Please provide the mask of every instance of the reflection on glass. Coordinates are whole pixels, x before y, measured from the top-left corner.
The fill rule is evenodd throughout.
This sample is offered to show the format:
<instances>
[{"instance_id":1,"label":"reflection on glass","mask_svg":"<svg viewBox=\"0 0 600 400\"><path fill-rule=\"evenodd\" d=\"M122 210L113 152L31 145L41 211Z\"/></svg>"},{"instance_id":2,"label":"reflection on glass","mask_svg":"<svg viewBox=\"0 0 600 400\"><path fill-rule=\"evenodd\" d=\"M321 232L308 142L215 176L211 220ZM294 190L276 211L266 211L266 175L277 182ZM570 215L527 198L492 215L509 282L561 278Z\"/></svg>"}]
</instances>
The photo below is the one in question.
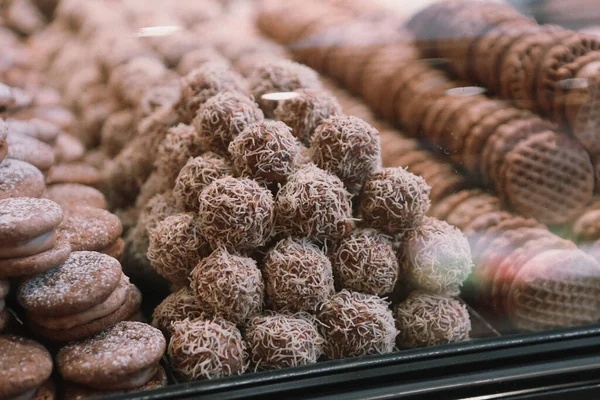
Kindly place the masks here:
<instances>
[{"instance_id":1,"label":"reflection on glass","mask_svg":"<svg viewBox=\"0 0 600 400\"><path fill-rule=\"evenodd\" d=\"M144 27L140 28L138 32L134 35L137 37L147 37L166 36L171 35L178 32L182 30L181 26L173 25L167 25L163 26L154 26Z\"/></svg>"},{"instance_id":2,"label":"reflection on glass","mask_svg":"<svg viewBox=\"0 0 600 400\"><path fill-rule=\"evenodd\" d=\"M474 86L469 86L465 87L459 87L450 89L446 91L446 94L450 96L459 96L464 97L469 96L473 96L485 93L486 89L482 87Z\"/></svg>"},{"instance_id":3,"label":"reflection on glass","mask_svg":"<svg viewBox=\"0 0 600 400\"><path fill-rule=\"evenodd\" d=\"M297 97L299 94L295 92L275 92L271 93L268 93L261 96L262 99L267 100L277 101L288 100Z\"/></svg>"}]
</instances>

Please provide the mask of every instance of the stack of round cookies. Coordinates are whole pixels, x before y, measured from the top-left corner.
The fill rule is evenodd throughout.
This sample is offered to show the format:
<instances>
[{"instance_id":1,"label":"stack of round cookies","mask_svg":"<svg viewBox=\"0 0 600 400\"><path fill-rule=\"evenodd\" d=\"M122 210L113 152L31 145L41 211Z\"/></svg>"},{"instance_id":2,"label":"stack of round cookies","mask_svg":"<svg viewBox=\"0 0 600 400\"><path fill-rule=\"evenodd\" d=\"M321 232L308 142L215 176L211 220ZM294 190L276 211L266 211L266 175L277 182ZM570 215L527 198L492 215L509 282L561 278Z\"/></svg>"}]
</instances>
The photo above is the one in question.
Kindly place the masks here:
<instances>
[{"instance_id":1,"label":"stack of round cookies","mask_svg":"<svg viewBox=\"0 0 600 400\"><path fill-rule=\"evenodd\" d=\"M44 74L39 73L30 52L16 39L7 49L19 53L19 62L0 72L2 81L12 86L3 85L0 106L0 247L0 330L9 334L0 335L0 397L55 399L54 385L50 377L52 370L52 355L41 345L25 337L32 336L47 344L52 354L61 341L98 340L108 333L99 333L119 321L138 317L141 303L141 293L122 272L119 260L123 252L122 228L119 218L105 210L107 203L103 194L92 186L101 187L101 172L83 161L86 152L83 143L69 132L74 132L72 112L62 106L61 94L46 86ZM165 349L164 337L157 329L143 323L124 323L119 330L119 336L126 334L136 340L141 330L153 336L154 348L147 347L137 352L134 360L122 360L110 374L119 381L95 390L94 396L165 386L167 377L157 364ZM127 344L109 350L95 349L94 354L104 353L112 360ZM92 362L86 365L101 374L105 373L106 365ZM21 9L11 17L24 17L27 9ZM65 398L83 398L79 395L65 393ZM14 297L8 293L11 286L15 289ZM151 357L141 363L136 358ZM9 34L2 36L2 41L11 38ZM58 360L59 369L66 362ZM34 33L20 29L23 34Z\"/></svg>"}]
</instances>

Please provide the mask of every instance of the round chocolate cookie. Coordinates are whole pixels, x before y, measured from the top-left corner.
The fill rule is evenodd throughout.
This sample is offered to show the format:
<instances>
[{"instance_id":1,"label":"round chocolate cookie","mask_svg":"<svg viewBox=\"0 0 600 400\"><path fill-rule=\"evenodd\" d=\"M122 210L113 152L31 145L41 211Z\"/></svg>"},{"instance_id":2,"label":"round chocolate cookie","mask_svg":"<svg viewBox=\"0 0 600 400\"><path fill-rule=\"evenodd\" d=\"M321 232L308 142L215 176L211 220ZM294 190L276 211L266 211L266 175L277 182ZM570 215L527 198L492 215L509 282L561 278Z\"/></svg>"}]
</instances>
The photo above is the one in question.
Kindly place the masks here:
<instances>
[{"instance_id":1,"label":"round chocolate cookie","mask_svg":"<svg viewBox=\"0 0 600 400\"><path fill-rule=\"evenodd\" d=\"M54 149L55 154L57 162L65 163L69 163L79 161L84 158L85 152L85 148L83 144L79 139L72 135L64 133L61 133L58 137L55 144Z\"/></svg>"},{"instance_id":2,"label":"round chocolate cookie","mask_svg":"<svg viewBox=\"0 0 600 400\"><path fill-rule=\"evenodd\" d=\"M53 247L45 251L35 254L23 257L0 259L0 276L11 277L32 276L43 272L63 263L69 256L71 252L71 247L67 239L63 236L57 235L56 240Z\"/></svg>"},{"instance_id":3,"label":"round chocolate cookie","mask_svg":"<svg viewBox=\"0 0 600 400\"><path fill-rule=\"evenodd\" d=\"M550 131L533 134L520 143L511 151L507 154L503 166L501 176L504 195L510 205L517 211L523 215L533 217L546 224L555 224L564 223L581 213L592 198L594 186L594 172L589 156L583 147L575 140L567 136Z\"/></svg>"},{"instance_id":4,"label":"round chocolate cookie","mask_svg":"<svg viewBox=\"0 0 600 400\"><path fill-rule=\"evenodd\" d=\"M32 137L46 143L51 144L55 142L61 130L59 126L41 119L34 118L27 120L20 120L9 118L6 122L9 132L14 132L24 134Z\"/></svg>"},{"instance_id":5,"label":"round chocolate cookie","mask_svg":"<svg viewBox=\"0 0 600 400\"><path fill-rule=\"evenodd\" d=\"M63 207L69 209L78 206L83 206L106 209L107 207L107 203L104 194L98 190L92 187L75 183L65 183L61 184L54 184L47 187L44 197L54 201Z\"/></svg>"},{"instance_id":6,"label":"round chocolate cookie","mask_svg":"<svg viewBox=\"0 0 600 400\"><path fill-rule=\"evenodd\" d=\"M32 331L38 335L54 342L69 342L81 340L88 338L96 334L118 322L126 320L139 311L141 303L141 293L134 286L130 285L125 301L114 311L90 321L85 318L87 311L64 318L73 324L78 324L68 328L51 329L40 324L36 316L29 316L28 322ZM92 311L98 307L102 308L105 303L100 303L98 306L92 307L89 311Z\"/></svg>"},{"instance_id":7,"label":"round chocolate cookie","mask_svg":"<svg viewBox=\"0 0 600 400\"><path fill-rule=\"evenodd\" d=\"M520 329L528 331L537 331L591 324L599 319L600 266L596 260L577 249L558 249L543 252L537 255L524 264L513 280L507 299L507 309L509 317L514 325Z\"/></svg>"},{"instance_id":8,"label":"round chocolate cookie","mask_svg":"<svg viewBox=\"0 0 600 400\"><path fill-rule=\"evenodd\" d=\"M445 220L447 216L451 214L453 210L469 198L478 194L483 193L483 191L479 189L472 189L470 190L462 190L448 196L442 199L430 209L427 215L436 218L440 220Z\"/></svg>"},{"instance_id":9,"label":"round chocolate cookie","mask_svg":"<svg viewBox=\"0 0 600 400\"><path fill-rule=\"evenodd\" d=\"M30 164L19 160L6 159L0 163L0 200L15 197L41 197L45 189L44 176L37 168Z\"/></svg>"},{"instance_id":10,"label":"round chocolate cookie","mask_svg":"<svg viewBox=\"0 0 600 400\"><path fill-rule=\"evenodd\" d=\"M59 232L69 240L73 251L97 251L103 253L108 253L115 245L122 233L123 229L120 221L118 217L105 210L98 208L83 206L65 209L65 218L63 222L59 227Z\"/></svg>"},{"instance_id":11,"label":"round chocolate cookie","mask_svg":"<svg viewBox=\"0 0 600 400\"><path fill-rule=\"evenodd\" d=\"M57 164L50 169L47 174L46 181L49 184L64 183L77 183L96 187L99 186L102 180L102 175L100 171L94 167L84 162L76 162L70 163Z\"/></svg>"},{"instance_id":12,"label":"round chocolate cookie","mask_svg":"<svg viewBox=\"0 0 600 400\"><path fill-rule=\"evenodd\" d=\"M66 382L64 389L64 400L86 400L100 398L107 396L111 396L122 395L134 392L145 391L157 389L168 386L168 381L167 374L163 368L159 366L155 375L144 385L133 389L107 390L96 389Z\"/></svg>"},{"instance_id":13,"label":"round chocolate cookie","mask_svg":"<svg viewBox=\"0 0 600 400\"><path fill-rule=\"evenodd\" d=\"M462 229L478 217L491 212L501 211L502 207L500 199L496 196L481 191L466 199L456 206L445 218L446 222L460 229Z\"/></svg>"},{"instance_id":14,"label":"round chocolate cookie","mask_svg":"<svg viewBox=\"0 0 600 400\"><path fill-rule=\"evenodd\" d=\"M130 389L144 385L156 375L158 364L166 349L166 340L159 330L149 325L140 322L124 321L118 323L89 339L65 346L57 354L57 366L63 378L67 381L99 389Z\"/></svg>"},{"instance_id":15,"label":"round chocolate cookie","mask_svg":"<svg viewBox=\"0 0 600 400\"><path fill-rule=\"evenodd\" d=\"M37 314L47 316L64 316L84 311L104 301L116 288L121 278L122 273L120 263L113 258L100 253L85 251L71 253L68 259L62 264L40 275L25 280L18 289L18 301L32 315Z\"/></svg>"},{"instance_id":16,"label":"round chocolate cookie","mask_svg":"<svg viewBox=\"0 0 600 400\"><path fill-rule=\"evenodd\" d=\"M35 391L50 377L53 365L51 356L45 348L37 342L17 336L7 335L0 335L0 398L5 399L19 398L22 396L29 398L34 395Z\"/></svg>"},{"instance_id":17,"label":"round chocolate cookie","mask_svg":"<svg viewBox=\"0 0 600 400\"><path fill-rule=\"evenodd\" d=\"M42 171L46 171L55 164L55 155L53 149L47 144L41 141L26 135L16 133L12 133L7 136L6 142L8 145L8 151L7 158L19 160L27 162L33 165Z\"/></svg>"},{"instance_id":18,"label":"round chocolate cookie","mask_svg":"<svg viewBox=\"0 0 600 400\"><path fill-rule=\"evenodd\" d=\"M48 233L57 227L63 219L63 213L61 207L56 203L50 200L26 197L19 197L0 200L0 244L0 250L5 244L15 246L22 245L39 236Z\"/></svg>"}]
</instances>

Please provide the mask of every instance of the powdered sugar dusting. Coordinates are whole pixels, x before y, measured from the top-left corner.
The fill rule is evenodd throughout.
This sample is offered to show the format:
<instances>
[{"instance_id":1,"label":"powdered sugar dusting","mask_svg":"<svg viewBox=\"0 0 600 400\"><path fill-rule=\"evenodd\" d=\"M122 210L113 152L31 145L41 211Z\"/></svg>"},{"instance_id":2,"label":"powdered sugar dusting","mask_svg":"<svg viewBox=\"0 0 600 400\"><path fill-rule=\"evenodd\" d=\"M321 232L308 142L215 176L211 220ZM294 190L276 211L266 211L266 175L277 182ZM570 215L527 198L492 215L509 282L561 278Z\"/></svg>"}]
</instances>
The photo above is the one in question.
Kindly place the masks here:
<instances>
[{"instance_id":1,"label":"powdered sugar dusting","mask_svg":"<svg viewBox=\"0 0 600 400\"><path fill-rule=\"evenodd\" d=\"M73 251L91 250L98 251L104 249L113 244L118 239L122 232L122 226L118 217L105 210L92 207L83 207L79 206L65 211L65 218L63 222L59 227L59 231L69 240Z\"/></svg>"},{"instance_id":2,"label":"powdered sugar dusting","mask_svg":"<svg viewBox=\"0 0 600 400\"><path fill-rule=\"evenodd\" d=\"M62 220L63 216L61 207L56 203L47 199L41 199L26 197L19 197L0 200L0 240L18 239L30 234L34 236L50 230Z\"/></svg>"},{"instance_id":3,"label":"powdered sugar dusting","mask_svg":"<svg viewBox=\"0 0 600 400\"><path fill-rule=\"evenodd\" d=\"M36 387L46 380L50 376L52 369L52 360L50 355L44 347L34 341L16 336L8 335L2 335L0 338L0 398L11 398Z\"/></svg>"},{"instance_id":4,"label":"powdered sugar dusting","mask_svg":"<svg viewBox=\"0 0 600 400\"><path fill-rule=\"evenodd\" d=\"M37 168L30 164L22 161L10 159L7 159L0 163L0 193L11 191L30 177L43 183L44 179L43 175Z\"/></svg>"},{"instance_id":5,"label":"powdered sugar dusting","mask_svg":"<svg viewBox=\"0 0 600 400\"><path fill-rule=\"evenodd\" d=\"M120 280L122 271L119 262L111 257L100 253L83 251L85 252L73 252L63 264L30 279L24 282L19 289L18 298L22 306L30 312L39 313L46 313L50 315L66 315L88 309L106 299L116 287Z\"/></svg>"},{"instance_id":6,"label":"powdered sugar dusting","mask_svg":"<svg viewBox=\"0 0 600 400\"><path fill-rule=\"evenodd\" d=\"M49 168L54 164L55 160L54 150L47 144L41 141L26 135L15 133L10 133L5 141L8 143L9 148L7 157L13 159L29 162L39 168L45 170Z\"/></svg>"},{"instance_id":7,"label":"powdered sugar dusting","mask_svg":"<svg viewBox=\"0 0 600 400\"><path fill-rule=\"evenodd\" d=\"M118 377L123 377L152 366L160 360L166 348L166 340L159 330L147 324L131 321L123 321L115 324L92 338L65 346L59 352L57 356L57 362L60 373L67 380L85 384L86 382L108 380L113 381Z\"/></svg>"}]
</instances>

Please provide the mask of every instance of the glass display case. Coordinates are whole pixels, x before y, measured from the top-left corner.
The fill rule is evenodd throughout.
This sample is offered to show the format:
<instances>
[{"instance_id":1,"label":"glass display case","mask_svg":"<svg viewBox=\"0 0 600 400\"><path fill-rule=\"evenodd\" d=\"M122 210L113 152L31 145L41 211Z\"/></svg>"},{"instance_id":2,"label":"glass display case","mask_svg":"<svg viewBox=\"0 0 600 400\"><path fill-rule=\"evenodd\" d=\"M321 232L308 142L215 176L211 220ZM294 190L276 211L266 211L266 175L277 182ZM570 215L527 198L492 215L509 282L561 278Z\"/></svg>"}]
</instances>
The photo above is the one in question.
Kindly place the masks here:
<instances>
[{"instance_id":1,"label":"glass display case","mask_svg":"<svg viewBox=\"0 0 600 400\"><path fill-rule=\"evenodd\" d=\"M600 391L600 166L600 5L593 1L376 0L212 0L167 2L158 0L8 0L0 3L0 398L89 399L285 398L528 399L597 398Z\"/></svg>"}]
</instances>

